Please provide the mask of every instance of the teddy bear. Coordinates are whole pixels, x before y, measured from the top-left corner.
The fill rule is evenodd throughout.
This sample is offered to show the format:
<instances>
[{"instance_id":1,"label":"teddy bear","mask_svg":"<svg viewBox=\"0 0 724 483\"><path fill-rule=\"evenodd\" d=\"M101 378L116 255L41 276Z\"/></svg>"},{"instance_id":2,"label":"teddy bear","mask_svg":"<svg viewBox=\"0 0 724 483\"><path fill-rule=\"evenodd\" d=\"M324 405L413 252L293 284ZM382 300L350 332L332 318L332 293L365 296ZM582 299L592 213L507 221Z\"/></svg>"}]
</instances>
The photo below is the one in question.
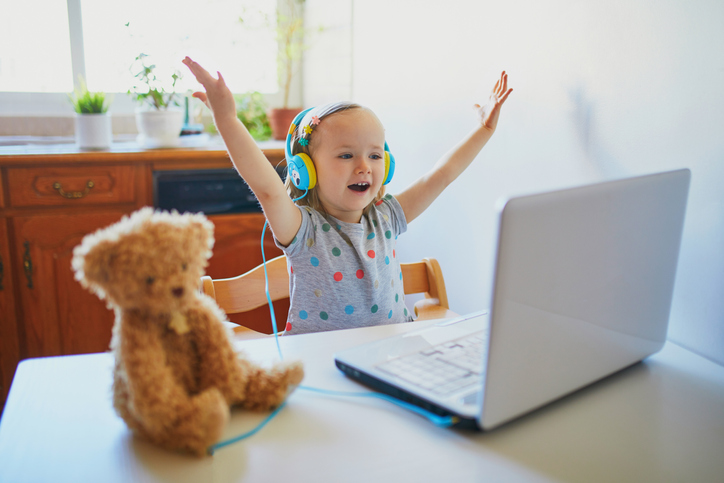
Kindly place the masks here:
<instances>
[{"instance_id":1,"label":"teddy bear","mask_svg":"<svg viewBox=\"0 0 724 483\"><path fill-rule=\"evenodd\" d=\"M110 348L115 358L113 377L113 404L117 413L136 435L166 449L202 455L220 438L232 406L263 411L279 406L304 377L301 362L280 363L266 370L234 351L224 314L213 299L200 292L199 283L212 252L214 226L204 215L161 211L146 206L116 223L86 236L73 252L72 266L77 280L85 287L102 299L116 312Z\"/></svg>"}]
</instances>

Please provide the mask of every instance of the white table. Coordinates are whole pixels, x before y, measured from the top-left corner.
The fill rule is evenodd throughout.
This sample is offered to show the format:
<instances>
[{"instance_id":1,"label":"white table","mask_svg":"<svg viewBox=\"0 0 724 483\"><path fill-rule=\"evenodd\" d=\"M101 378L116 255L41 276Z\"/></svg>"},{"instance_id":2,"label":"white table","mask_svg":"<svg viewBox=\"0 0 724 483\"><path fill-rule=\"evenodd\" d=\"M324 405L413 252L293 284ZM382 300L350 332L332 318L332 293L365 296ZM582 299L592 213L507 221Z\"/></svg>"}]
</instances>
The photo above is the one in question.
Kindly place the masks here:
<instances>
[{"instance_id":1,"label":"white table","mask_svg":"<svg viewBox=\"0 0 724 483\"><path fill-rule=\"evenodd\" d=\"M166 452L133 437L111 408L111 354L101 354L26 360L19 365L0 426L0 481L135 482L157 481L192 482L268 481L273 482L511 481L622 482L669 481L724 482L724 368L669 342L662 351L638 365L488 434L435 427L423 418L380 400L327 397L298 389L276 419L251 438L217 451L213 457L198 458ZM295 336L280 340L286 359L303 359L307 375L304 384L328 389L360 391L361 387L336 369L331 355L337 350L429 323L416 323ZM229 438L253 428L265 415L236 410L223 437ZM273 338L239 342L253 358L272 361L277 355Z\"/></svg>"}]
</instances>

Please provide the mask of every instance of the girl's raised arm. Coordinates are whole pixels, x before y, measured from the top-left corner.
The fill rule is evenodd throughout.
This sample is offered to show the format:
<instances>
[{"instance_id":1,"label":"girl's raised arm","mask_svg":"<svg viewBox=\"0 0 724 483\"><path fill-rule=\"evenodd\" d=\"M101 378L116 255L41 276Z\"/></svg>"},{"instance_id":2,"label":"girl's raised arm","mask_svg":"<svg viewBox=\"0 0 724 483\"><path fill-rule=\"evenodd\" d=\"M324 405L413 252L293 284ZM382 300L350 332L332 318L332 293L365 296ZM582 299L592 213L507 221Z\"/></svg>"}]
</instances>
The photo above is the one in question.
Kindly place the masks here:
<instances>
[{"instance_id":1,"label":"girl's raised arm","mask_svg":"<svg viewBox=\"0 0 724 483\"><path fill-rule=\"evenodd\" d=\"M476 104L473 107L478 115L480 124L461 141L443 156L433 167L430 171L420 178L404 191L396 196L404 212L408 223L421 214L441 193L452 182L469 166L494 133L502 106L512 90L507 87L507 74L502 72L491 93L487 103L483 106Z\"/></svg>"},{"instance_id":2,"label":"girl's raised arm","mask_svg":"<svg viewBox=\"0 0 724 483\"><path fill-rule=\"evenodd\" d=\"M234 166L255 194L261 205L274 235L281 244L288 245L292 241L301 224L301 214L289 197L283 183L274 169L236 114L236 106L233 96L220 73L216 79L195 61L187 57L183 61L204 88L205 92L196 92L192 95L201 100L211 109L215 124L226 146Z\"/></svg>"}]
</instances>

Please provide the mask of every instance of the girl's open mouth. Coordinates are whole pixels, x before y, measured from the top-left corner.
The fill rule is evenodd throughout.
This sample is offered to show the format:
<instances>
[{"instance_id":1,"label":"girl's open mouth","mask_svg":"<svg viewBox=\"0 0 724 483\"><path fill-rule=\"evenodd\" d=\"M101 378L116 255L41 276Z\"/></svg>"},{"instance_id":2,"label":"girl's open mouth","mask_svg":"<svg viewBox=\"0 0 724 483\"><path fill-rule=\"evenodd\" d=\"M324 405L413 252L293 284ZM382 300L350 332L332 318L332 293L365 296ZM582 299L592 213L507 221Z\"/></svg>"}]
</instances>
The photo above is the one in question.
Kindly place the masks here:
<instances>
[{"instance_id":1,"label":"girl's open mouth","mask_svg":"<svg viewBox=\"0 0 724 483\"><path fill-rule=\"evenodd\" d=\"M370 188L370 184L365 182L361 183L357 183L349 185L348 188L354 191L360 192L364 192Z\"/></svg>"}]
</instances>

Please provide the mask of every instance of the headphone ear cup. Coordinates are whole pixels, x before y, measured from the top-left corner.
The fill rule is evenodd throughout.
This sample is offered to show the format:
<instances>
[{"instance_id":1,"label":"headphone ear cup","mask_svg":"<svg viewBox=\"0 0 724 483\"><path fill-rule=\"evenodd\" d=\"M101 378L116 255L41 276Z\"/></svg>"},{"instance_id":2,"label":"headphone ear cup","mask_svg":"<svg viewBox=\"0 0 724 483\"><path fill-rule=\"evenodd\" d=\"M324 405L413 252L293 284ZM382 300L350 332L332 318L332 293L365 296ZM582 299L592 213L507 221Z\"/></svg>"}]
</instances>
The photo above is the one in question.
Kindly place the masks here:
<instances>
[{"instance_id":1,"label":"headphone ear cup","mask_svg":"<svg viewBox=\"0 0 724 483\"><path fill-rule=\"evenodd\" d=\"M298 156L302 159L305 165L308 175L309 181L307 189L313 189L316 185L317 180L316 171L314 164L312 160L308 155L304 153L300 153Z\"/></svg>"},{"instance_id":2,"label":"headphone ear cup","mask_svg":"<svg viewBox=\"0 0 724 483\"><path fill-rule=\"evenodd\" d=\"M394 174L395 168L395 160L393 155L389 151L385 151L385 179L383 183L384 185L388 184L391 180Z\"/></svg>"},{"instance_id":3,"label":"headphone ear cup","mask_svg":"<svg viewBox=\"0 0 724 483\"><path fill-rule=\"evenodd\" d=\"M313 163L310 157L304 153L299 153L293 157L289 165L289 175L294 186L301 190L308 190L314 188L316 185L316 171Z\"/></svg>"}]
</instances>

